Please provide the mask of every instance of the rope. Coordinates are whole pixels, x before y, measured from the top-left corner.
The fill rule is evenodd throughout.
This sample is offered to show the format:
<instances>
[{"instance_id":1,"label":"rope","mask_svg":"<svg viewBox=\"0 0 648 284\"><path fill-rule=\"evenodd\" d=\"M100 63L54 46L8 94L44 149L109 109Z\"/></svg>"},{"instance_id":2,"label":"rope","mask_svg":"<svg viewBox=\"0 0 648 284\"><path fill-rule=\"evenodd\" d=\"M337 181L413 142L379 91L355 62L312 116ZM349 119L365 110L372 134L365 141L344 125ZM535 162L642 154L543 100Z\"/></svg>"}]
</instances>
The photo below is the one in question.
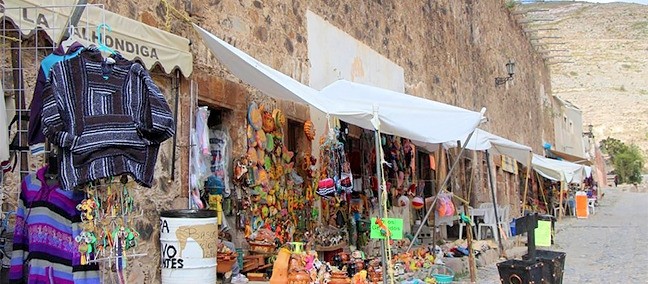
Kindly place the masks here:
<instances>
[{"instance_id":1,"label":"rope","mask_svg":"<svg viewBox=\"0 0 648 284\"><path fill-rule=\"evenodd\" d=\"M164 6L166 10L165 17L165 30L170 33L171 25L171 21L169 16L172 14L181 20L188 23L193 23L193 21L189 16L184 13L179 11L175 8L169 4L167 0L161 0L161 2Z\"/></svg>"},{"instance_id":2,"label":"rope","mask_svg":"<svg viewBox=\"0 0 648 284\"><path fill-rule=\"evenodd\" d=\"M543 198L546 210L549 212L549 207L546 198L542 185L540 177L536 171L536 173L538 186L540 190L541 195Z\"/></svg>"},{"instance_id":3,"label":"rope","mask_svg":"<svg viewBox=\"0 0 648 284\"><path fill-rule=\"evenodd\" d=\"M387 260L387 269L391 284L394 284L395 278L394 280L395 275L392 263L392 256L390 240L390 235L387 235L384 241L386 242L385 246L385 250L384 252L386 256ZM381 185L382 191L381 189L382 204L381 204L383 212L383 216L387 218L387 196L388 198L386 187L386 181L384 173L384 169L381 173ZM376 149L380 154L381 160L384 156L383 147L377 147L380 149ZM377 129L378 134L377 137L382 137L380 130ZM376 161L379 163L382 163L382 161Z\"/></svg>"},{"instance_id":4,"label":"rope","mask_svg":"<svg viewBox=\"0 0 648 284\"><path fill-rule=\"evenodd\" d=\"M15 37L6 36L4 35L0 35L0 38L2 38L12 41L18 42L22 42L22 40Z\"/></svg>"}]
</instances>

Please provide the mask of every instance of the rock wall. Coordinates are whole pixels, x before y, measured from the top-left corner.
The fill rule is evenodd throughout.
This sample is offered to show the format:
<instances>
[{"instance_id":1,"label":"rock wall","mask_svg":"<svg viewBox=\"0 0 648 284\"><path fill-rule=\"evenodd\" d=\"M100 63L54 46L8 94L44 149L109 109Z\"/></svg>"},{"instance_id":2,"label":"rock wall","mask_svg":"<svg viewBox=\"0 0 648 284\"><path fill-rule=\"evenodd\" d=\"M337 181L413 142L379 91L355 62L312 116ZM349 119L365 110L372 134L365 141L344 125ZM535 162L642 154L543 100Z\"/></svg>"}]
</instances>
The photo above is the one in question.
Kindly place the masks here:
<instances>
[{"instance_id":1,"label":"rock wall","mask_svg":"<svg viewBox=\"0 0 648 284\"><path fill-rule=\"evenodd\" d=\"M559 45L552 45L550 49L563 50L548 53L547 56L559 56L554 62L574 62L570 64L551 64L551 69L554 94L573 103L583 111L583 125L593 124L595 138L597 142L609 137L617 138L627 144L634 143L642 149L645 155L648 151L648 114L647 88L645 82L648 72L648 62L645 53L648 48L648 21L646 17L648 6L634 3L608 3L604 4L581 2L568 2L540 3L520 6L519 11L537 11L527 13L527 18L544 18L552 21L538 23L528 28L533 29L546 29L537 36L560 38L544 41L563 43Z\"/></svg>"},{"instance_id":2,"label":"rock wall","mask_svg":"<svg viewBox=\"0 0 648 284\"><path fill-rule=\"evenodd\" d=\"M215 0L168 0L170 4L182 13L187 13L194 22L270 66L283 72L302 82L308 82L309 68L305 19L306 11L311 10L404 68L407 93L478 111L485 106L490 121L481 128L531 147L540 153L543 139L553 141L553 129L543 108L542 100L551 90L549 73L502 0L476 1L472 0L408 1L386 0L347 1L331 0L307 1ZM163 29L168 26L171 32L191 39L194 56L194 73L190 79L182 79L181 87L177 154L175 180L170 180L171 142L166 142L161 149L154 188L137 190L136 201L146 212L137 227L142 234L139 251L147 252L147 256L129 260L129 283L159 283L159 210L186 207L188 135L192 88L197 92L202 103L230 109L226 119L234 146L234 156L243 154L245 108L251 100L282 108L288 117L301 122L309 116L306 107L287 102L275 102L243 84L220 64L201 41L191 26L175 17L168 19L164 1L148 1L106 0L101 2L109 10ZM504 85L495 87L494 78L507 75L504 65L510 59L516 62L517 69L513 80ZM170 103L174 104L169 76L156 76ZM486 176L482 165L474 182Z\"/></svg>"}]
</instances>

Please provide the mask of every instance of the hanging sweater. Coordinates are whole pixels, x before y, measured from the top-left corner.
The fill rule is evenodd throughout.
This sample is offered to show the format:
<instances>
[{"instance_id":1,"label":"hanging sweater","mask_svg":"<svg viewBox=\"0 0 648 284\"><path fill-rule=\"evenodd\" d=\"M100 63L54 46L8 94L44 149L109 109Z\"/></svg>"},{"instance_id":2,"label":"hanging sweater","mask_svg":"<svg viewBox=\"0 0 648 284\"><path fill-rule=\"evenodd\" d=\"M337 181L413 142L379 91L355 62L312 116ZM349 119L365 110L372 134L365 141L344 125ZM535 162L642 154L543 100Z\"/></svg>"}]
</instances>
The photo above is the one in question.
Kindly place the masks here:
<instances>
[{"instance_id":1,"label":"hanging sweater","mask_svg":"<svg viewBox=\"0 0 648 284\"><path fill-rule=\"evenodd\" d=\"M8 160L10 155L9 148L10 141L9 140L9 128L8 130L9 121L7 115L7 109L4 92L1 83L0 85L0 162ZM0 183L2 180L0 178Z\"/></svg>"},{"instance_id":2,"label":"hanging sweater","mask_svg":"<svg viewBox=\"0 0 648 284\"><path fill-rule=\"evenodd\" d=\"M45 139L43 132L43 127L41 123L41 118L43 103L43 91L49 76L50 71L53 65L61 61L76 57L82 50L83 45L75 41L66 52L60 44L50 55L49 55L42 60L39 69L36 83L30 106L30 113L28 131L28 142L32 155L44 154L45 149L44 145Z\"/></svg>"},{"instance_id":3,"label":"hanging sweater","mask_svg":"<svg viewBox=\"0 0 648 284\"><path fill-rule=\"evenodd\" d=\"M60 189L55 180L52 185L47 184L45 175L47 166L34 173L27 175L22 182L20 197L17 210L11 264L9 275L10 283L54 283L58 284L77 283L100 283L98 265L80 265L80 254L78 250L78 244L74 239L80 232L80 213L76 209L76 205L85 197L81 191L65 191Z\"/></svg>"},{"instance_id":4,"label":"hanging sweater","mask_svg":"<svg viewBox=\"0 0 648 284\"><path fill-rule=\"evenodd\" d=\"M173 136L175 132L175 123L169 107L163 95L146 70L140 64L117 57L114 64L106 63L100 52L88 47L77 57L54 64L50 74L50 79L44 90L44 102L42 120L45 134L51 143L60 146L60 180L62 188L68 190L95 180L128 173L141 185L148 187L152 184L155 164L160 143Z\"/></svg>"}]
</instances>

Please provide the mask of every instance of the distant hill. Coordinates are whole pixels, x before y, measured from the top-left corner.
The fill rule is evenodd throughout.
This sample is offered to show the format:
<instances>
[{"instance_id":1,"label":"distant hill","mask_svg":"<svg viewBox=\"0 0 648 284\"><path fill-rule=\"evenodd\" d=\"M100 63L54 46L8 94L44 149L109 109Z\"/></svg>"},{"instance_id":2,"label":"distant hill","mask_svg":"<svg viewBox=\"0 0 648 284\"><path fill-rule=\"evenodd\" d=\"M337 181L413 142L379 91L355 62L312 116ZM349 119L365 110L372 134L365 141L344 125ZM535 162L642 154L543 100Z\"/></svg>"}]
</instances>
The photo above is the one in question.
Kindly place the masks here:
<instances>
[{"instance_id":1,"label":"distant hill","mask_svg":"<svg viewBox=\"0 0 648 284\"><path fill-rule=\"evenodd\" d=\"M543 43L550 43L545 49L558 50L547 53L548 62L552 62L551 67L553 93L577 105L583 112L584 124L593 124L597 142L609 136L630 143L635 143L648 155L648 5L621 3L599 4L580 2L521 4L515 9L519 12L526 11L524 18L528 20L540 20L528 23L528 30L537 30L531 34Z\"/></svg>"}]
</instances>

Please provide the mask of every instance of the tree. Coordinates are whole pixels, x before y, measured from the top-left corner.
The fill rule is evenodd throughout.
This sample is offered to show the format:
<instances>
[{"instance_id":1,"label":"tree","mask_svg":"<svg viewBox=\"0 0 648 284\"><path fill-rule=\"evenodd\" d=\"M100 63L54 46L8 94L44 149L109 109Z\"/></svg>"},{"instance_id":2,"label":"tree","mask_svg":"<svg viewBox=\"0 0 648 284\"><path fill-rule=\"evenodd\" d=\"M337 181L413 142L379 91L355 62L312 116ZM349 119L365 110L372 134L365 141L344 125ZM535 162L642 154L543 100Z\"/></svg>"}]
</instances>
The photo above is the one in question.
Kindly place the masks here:
<instances>
[{"instance_id":1,"label":"tree","mask_svg":"<svg viewBox=\"0 0 648 284\"><path fill-rule=\"evenodd\" d=\"M628 150L628 146L626 144L619 140L614 138L608 137L605 139L600 141L600 148L603 153L608 154L611 156L612 161L614 161L614 156L622 152L626 152Z\"/></svg>"},{"instance_id":2,"label":"tree","mask_svg":"<svg viewBox=\"0 0 648 284\"><path fill-rule=\"evenodd\" d=\"M641 183L642 179L642 171L644 164L644 159L638 146L632 144L628 147L623 143L623 147L618 151L611 155L616 174L619 176L619 183L630 183L634 184Z\"/></svg>"}]
</instances>

